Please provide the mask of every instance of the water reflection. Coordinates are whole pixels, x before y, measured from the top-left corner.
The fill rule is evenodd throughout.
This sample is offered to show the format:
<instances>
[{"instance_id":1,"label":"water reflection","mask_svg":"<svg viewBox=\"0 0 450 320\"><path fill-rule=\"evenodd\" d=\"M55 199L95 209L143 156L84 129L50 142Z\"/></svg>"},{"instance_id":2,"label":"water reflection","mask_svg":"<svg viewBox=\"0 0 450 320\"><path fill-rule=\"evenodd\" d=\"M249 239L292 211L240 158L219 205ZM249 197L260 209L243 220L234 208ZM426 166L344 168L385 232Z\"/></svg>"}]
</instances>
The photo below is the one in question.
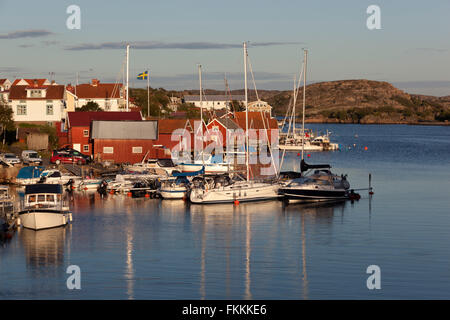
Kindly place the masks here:
<instances>
[{"instance_id":1,"label":"water reflection","mask_svg":"<svg viewBox=\"0 0 450 320\"><path fill-rule=\"evenodd\" d=\"M70 241L65 241L70 239L71 225L67 226L37 231L23 228L19 229L18 234L23 246L25 253L26 264L29 269L34 275L47 274L56 274L64 271L64 253L66 248L70 246Z\"/></svg>"}]
</instances>

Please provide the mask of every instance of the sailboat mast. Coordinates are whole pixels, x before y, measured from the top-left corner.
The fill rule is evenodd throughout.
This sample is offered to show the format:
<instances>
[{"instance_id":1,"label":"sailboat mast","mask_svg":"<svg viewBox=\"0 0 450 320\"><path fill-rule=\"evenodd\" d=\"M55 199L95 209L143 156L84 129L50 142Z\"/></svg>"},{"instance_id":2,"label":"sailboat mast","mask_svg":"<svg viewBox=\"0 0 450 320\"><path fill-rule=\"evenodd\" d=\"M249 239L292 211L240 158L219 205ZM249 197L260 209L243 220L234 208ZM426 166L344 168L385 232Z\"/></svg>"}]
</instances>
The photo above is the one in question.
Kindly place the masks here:
<instances>
[{"instance_id":1,"label":"sailboat mast","mask_svg":"<svg viewBox=\"0 0 450 320\"><path fill-rule=\"evenodd\" d=\"M202 79L201 66L199 63L198 67L199 71L199 80L200 98L200 102L201 120L201 131L202 147L201 151L202 157L202 163L204 166L204 161L203 144L204 140L203 135L203 111L202 113L203 106L202 108L203 103L202 98L203 100L202 89Z\"/></svg>"},{"instance_id":2,"label":"sailboat mast","mask_svg":"<svg viewBox=\"0 0 450 320\"><path fill-rule=\"evenodd\" d=\"M303 100L302 129L302 152L301 157L303 161L304 157L304 153L305 137L305 126L304 128L305 120L305 112L306 92L306 80L307 60L307 51L305 48L304 53L304 62L303 81Z\"/></svg>"},{"instance_id":3,"label":"sailboat mast","mask_svg":"<svg viewBox=\"0 0 450 320\"><path fill-rule=\"evenodd\" d=\"M245 133L246 147L246 178L248 182L249 180L249 146L248 125L248 102L247 81L247 44L248 43L244 42L244 76L245 96L245 101L246 121L246 129Z\"/></svg>"},{"instance_id":4,"label":"sailboat mast","mask_svg":"<svg viewBox=\"0 0 450 320\"><path fill-rule=\"evenodd\" d=\"M126 63L127 67L126 74L126 110L128 113L129 109L129 47L130 47L127 43L126 50Z\"/></svg>"}]
</instances>

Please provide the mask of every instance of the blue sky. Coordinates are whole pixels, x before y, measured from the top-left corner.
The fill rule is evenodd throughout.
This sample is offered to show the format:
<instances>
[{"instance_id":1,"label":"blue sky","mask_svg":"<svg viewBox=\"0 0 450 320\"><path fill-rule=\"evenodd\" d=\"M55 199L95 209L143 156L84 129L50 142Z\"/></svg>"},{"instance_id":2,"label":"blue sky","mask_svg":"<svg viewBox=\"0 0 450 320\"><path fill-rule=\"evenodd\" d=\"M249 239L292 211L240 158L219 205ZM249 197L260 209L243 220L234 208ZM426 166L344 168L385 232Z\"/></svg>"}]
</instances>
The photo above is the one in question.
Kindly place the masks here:
<instances>
[{"instance_id":1,"label":"blue sky","mask_svg":"<svg viewBox=\"0 0 450 320\"><path fill-rule=\"evenodd\" d=\"M172 89L198 88L197 64L203 64L204 88L223 89L225 72L232 90L242 88L243 57L241 45L243 41L250 41L249 56L255 75L257 87L263 89L291 89L302 59L302 48L309 48L308 81L326 81L346 79L366 79L388 81L409 92L436 95L450 95L450 0L421 1L370 1L362 0L324 1L213 0L117 1L43 1L26 3L0 0L0 78L29 77L50 77L48 72L54 72L56 81L62 83L74 82L78 71L81 83L95 77L103 81L114 81L120 76L125 54L124 42L131 42L130 63L130 78L133 86L146 86L145 81L136 81L136 74L150 68L151 86ZM381 30L368 30L366 26L367 6L377 4L381 9ZM67 15L66 8L73 3L81 8L81 30L69 30L66 26Z\"/></svg>"}]
</instances>

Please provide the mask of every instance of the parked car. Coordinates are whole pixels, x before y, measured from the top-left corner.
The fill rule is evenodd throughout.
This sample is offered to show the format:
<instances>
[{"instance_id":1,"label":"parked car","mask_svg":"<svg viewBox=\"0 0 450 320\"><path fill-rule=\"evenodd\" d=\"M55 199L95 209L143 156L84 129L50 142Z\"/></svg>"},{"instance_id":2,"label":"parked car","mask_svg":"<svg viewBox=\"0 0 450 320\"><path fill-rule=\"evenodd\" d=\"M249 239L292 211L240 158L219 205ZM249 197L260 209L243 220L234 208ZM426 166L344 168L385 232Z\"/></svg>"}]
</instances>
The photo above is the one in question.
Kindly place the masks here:
<instances>
[{"instance_id":1,"label":"parked car","mask_svg":"<svg viewBox=\"0 0 450 320\"><path fill-rule=\"evenodd\" d=\"M64 147L57 150L58 151L68 152L75 156L80 156L84 158L87 164L91 162L91 157L84 154L79 151L69 147L70 146L64 146Z\"/></svg>"},{"instance_id":2,"label":"parked car","mask_svg":"<svg viewBox=\"0 0 450 320\"><path fill-rule=\"evenodd\" d=\"M42 160L41 158L36 151L32 150L23 150L21 156L24 164L36 164L40 165L42 164Z\"/></svg>"},{"instance_id":3,"label":"parked car","mask_svg":"<svg viewBox=\"0 0 450 320\"><path fill-rule=\"evenodd\" d=\"M62 150L58 151L59 150L54 150L52 153L52 158L51 156L50 162L56 164L66 163L70 164L74 163L79 165L83 165L87 163L87 162L84 155L77 151L74 152Z\"/></svg>"},{"instance_id":4,"label":"parked car","mask_svg":"<svg viewBox=\"0 0 450 320\"><path fill-rule=\"evenodd\" d=\"M11 153L5 153L0 156L0 157L2 161L10 165L20 164L21 162L21 161L15 154Z\"/></svg>"}]
</instances>

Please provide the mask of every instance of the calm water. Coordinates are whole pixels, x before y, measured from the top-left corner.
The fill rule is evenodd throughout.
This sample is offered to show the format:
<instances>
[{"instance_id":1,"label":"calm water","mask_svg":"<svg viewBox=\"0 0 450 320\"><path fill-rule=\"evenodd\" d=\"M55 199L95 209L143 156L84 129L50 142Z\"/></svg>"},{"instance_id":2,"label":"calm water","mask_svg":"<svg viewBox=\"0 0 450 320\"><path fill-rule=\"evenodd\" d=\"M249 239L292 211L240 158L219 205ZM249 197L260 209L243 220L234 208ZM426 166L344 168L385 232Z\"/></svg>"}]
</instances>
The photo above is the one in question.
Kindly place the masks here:
<instances>
[{"instance_id":1,"label":"calm water","mask_svg":"<svg viewBox=\"0 0 450 320\"><path fill-rule=\"evenodd\" d=\"M13 239L0 247L0 299L297 299L433 299L450 298L450 127L404 126L308 125L313 130L327 128L333 132L333 138L344 146L343 152L312 153L307 161L314 163L331 163L336 173L347 173L353 187L368 187L368 174L372 172L375 195L370 201L365 191L360 202L323 206L292 204L284 207L281 201L234 205L188 205L182 201L163 201L151 199L133 199L118 195L101 199L97 194L75 194L73 205L74 223L68 227L42 231L20 230ZM81 290L68 290L66 286L66 267L77 264L81 269ZM368 290L366 269L370 264L381 267L381 290ZM298 168L299 158L295 152L286 159L286 168Z\"/></svg>"}]
</instances>

